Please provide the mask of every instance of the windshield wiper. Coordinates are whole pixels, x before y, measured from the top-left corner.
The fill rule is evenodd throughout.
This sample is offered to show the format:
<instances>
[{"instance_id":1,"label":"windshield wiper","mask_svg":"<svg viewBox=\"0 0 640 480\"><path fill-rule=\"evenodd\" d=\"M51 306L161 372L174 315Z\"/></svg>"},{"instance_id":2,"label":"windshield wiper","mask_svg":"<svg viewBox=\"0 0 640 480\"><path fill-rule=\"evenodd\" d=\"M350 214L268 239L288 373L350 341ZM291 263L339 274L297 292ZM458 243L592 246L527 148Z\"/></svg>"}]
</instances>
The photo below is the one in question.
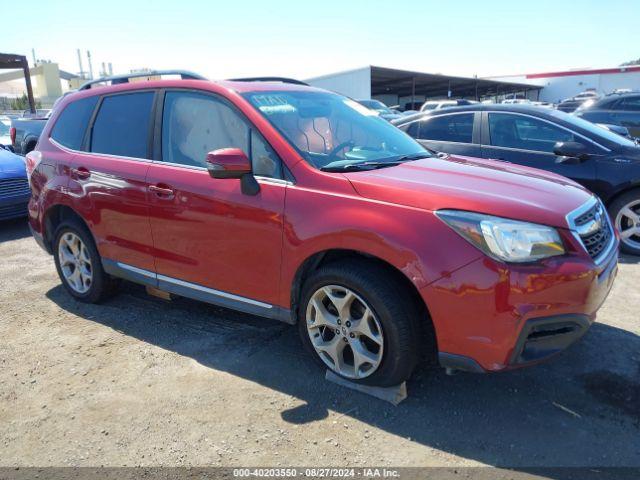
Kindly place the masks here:
<instances>
[{"instance_id":1,"label":"windshield wiper","mask_svg":"<svg viewBox=\"0 0 640 480\"><path fill-rule=\"evenodd\" d=\"M348 164L336 165L328 165L320 168L321 171L332 172L344 172L355 171L370 170L394 166L404 163L404 161L382 162L383 161L367 161L361 162Z\"/></svg>"},{"instance_id":2,"label":"windshield wiper","mask_svg":"<svg viewBox=\"0 0 640 480\"><path fill-rule=\"evenodd\" d=\"M341 172L356 171L369 170L394 166L407 162L432 157L433 155L426 151L425 152L403 155L392 161L366 161L353 163L332 165L331 163L319 169L322 171L333 172Z\"/></svg>"},{"instance_id":3,"label":"windshield wiper","mask_svg":"<svg viewBox=\"0 0 640 480\"><path fill-rule=\"evenodd\" d=\"M395 161L398 162L413 161L425 158L429 158L434 156L434 154L428 151L423 151L425 152L422 152L411 154L401 156Z\"/></svg>"}]
</instances>

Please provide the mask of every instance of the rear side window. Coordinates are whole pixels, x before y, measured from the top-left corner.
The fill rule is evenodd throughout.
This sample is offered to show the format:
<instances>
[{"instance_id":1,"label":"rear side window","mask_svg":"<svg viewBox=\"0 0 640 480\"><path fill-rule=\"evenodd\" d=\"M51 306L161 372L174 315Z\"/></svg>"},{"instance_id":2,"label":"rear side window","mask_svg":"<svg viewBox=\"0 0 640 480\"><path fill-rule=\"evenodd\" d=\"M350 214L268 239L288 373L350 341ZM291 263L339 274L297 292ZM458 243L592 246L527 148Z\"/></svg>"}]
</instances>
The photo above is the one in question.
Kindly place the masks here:
<instances>
[{"instance_id":1,"label":"rear side window","mask_svg":"<svg viewBox=\"0 0 640 480\"><path fill-rule=\"evenodd\" d=\"M425 140L444 141L449 142L472 143L472 139L474 115L473 113L436 116L420 121L419 138Z\"/></svg>"},{"instance_id":2,"label":"rear side window","mask_svg":"<svg viewBox=\"0 0 640 480\"><path fill-rule=\"evenodd\" d=\"M94 96L81 99L73 102L66 106L58 118L53 128L50 137L58 143L68 148L76 150L81 150L84 136L90 119L98 100L98 96Z\"/></svg>"},{"instance_id":3,"label":"rear side window","mask_svg":"<svg viewBox=\"0 0 640 480\"><path fill-rule=\"evenodd\" d=\"M137 93L108 96L103 99L92 129L91 148L92 152L137 158L147 158L149 128L154 92L143 92Z\"/></svg>"}]
</instances>

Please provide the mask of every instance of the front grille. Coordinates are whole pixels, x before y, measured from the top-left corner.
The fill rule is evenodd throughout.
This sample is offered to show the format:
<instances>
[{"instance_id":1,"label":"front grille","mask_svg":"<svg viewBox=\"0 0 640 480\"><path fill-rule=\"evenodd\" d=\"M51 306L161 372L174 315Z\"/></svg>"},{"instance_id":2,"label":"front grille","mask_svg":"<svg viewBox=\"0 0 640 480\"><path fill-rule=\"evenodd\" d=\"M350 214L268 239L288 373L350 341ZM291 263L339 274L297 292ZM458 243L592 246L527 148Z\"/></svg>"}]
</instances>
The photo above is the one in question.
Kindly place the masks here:
<instances>
[{"instance_id":1,"label":"front grille","mask_svg":"<svg viewBox=\"0 0 640 480\"><path fill-rule=\"evenodd\" d=\"M583 245L590 256L595 259L607 249L613 240L612 231L608 215L601 202L597 201L586 212L582 212L572 220L575 229Z\"/></svg>"},{"instance_id":2,"label":"front grille","mask_svg":"<svg viewBox=\"0 0 640 480\"><path fill-rule=\"evenodd\" d=\"M26 201L21 203L14 204L8 205L0 205L0 220L4 220L14 218L26 216L28 211Z\"/></svg>"},{"instance_id":3,"label":"front grille","mask_svg":"<svg viewBox=\"0 0 640 480\"><path fill-rule=\"evenodd\" d=\"M26 178L11 178L7 179L0 179L0 198L6 198L27 195L30 193L28 182Z\"/></svg>"},{"instance_id":4,"label":"front grille","mask_svg":"<svg viewBox=\"0 0 640 480\"><path fill-rule=\"evenodd\" d=\"M587 251L592 258L596 258L608 245L611 235L609 228L602 228L602 229L590 235L586 236L581 236L581 239Z\"/></svg>"}]
</instances>

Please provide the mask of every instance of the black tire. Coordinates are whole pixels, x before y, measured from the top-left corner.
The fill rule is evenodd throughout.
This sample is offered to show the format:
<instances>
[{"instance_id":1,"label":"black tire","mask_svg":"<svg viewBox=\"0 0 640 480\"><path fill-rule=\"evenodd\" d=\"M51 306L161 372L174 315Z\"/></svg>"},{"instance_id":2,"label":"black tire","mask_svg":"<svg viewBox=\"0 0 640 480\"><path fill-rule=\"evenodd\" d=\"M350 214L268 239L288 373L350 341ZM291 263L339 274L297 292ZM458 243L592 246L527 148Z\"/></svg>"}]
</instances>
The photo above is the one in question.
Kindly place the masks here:
<instances>
[{"instance_id":1,"label":"black tire","mask_svg":"<svg viewBox=\"0 0 640 480\"><path fill-rule=\"evenodd\" d=\"M609 212L615 227L616 225L616 219L620 211L626 206L635 201L640 200L640 189L633 189L621 195L612 202L609 206ZM624 242L626 241L621 241L621 250L625 253L640 256L640 247L635 247ZM639 209L635 208L637 212Z\"/></svg>"},{"instance_id":2,"label":"black tire","mask_svg":"<svg viewBox=\"0 0 640 480\"><path fill-rule=\"evenodd\" d=\"M323 286L338 285L350 289L364 300L374 312L382 327L384 349L381 362L375 371L365 378L346 378L353 382L384 387L398 385L409 378L419 360L421 331L420 325L422 312L417 303L390 271L376 263L357 259L348 259L330 263L311 273L304 283L301 294L298 312L298 324L300 336L305 347L323 369L331 368L320 358L313 345L307 331L306 314L307 306L314 293Z\"/></svg>"},{"instance_id":3,"label":"black tire","mask_svg":"<svg viewBox=\"0 0 640 480\"><path fill-rule=\"evenodd\" d=\"M75 298L80 301L88 303L99 303L114 294L119 283L118 280L105 273L101 262L101 258L98 252L92 235L86 226L80 221L76 219L69 219L62 222L57 228L54 237L53 250L54 260L58 274L65 289ZM88 290L83 293L79 293L71 287L63 274L59 256L59 246L62 236L69 232L76 234L81 240L87 248L91 262L92 276L91 284Z\"/></svg>"},{"instance_id":4,"label":"black tire","mask_svg":"<svg viewBox=\"0 0 640 480\"><path fill-rule=\"evenodd\" d=\"M27 145L25 148L24 155L34 150L37 144L37 142L32 142L28 144Z\"/></svg>"}]
</instances>

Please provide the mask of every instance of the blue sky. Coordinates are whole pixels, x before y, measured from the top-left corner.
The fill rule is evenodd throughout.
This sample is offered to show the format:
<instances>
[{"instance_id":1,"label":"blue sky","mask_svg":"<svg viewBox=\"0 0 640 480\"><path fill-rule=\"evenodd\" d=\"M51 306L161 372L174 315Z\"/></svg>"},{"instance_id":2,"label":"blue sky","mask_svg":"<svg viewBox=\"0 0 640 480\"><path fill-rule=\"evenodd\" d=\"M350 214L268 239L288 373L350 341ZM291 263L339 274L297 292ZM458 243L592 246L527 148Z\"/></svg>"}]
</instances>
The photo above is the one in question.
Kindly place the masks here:
<instances>
[{"instance_id":1,"label":"blue sky","mask_svg":"<svg viewBox=\"0 0 640 480\"><path fill-rule=\"evenodd\" d=\"M3 22L0 45L2 52L31 55L31 49L35 47L37 57L58 62L64 70L78 72L76 49L91 50L95 73L101 62L112 62L116 73L128 72L132 68L184 68L215 78L249 75L283 75L304 78L371 64L439 73L482 76L547 71L570 68L613 66L640 57L640 0L581 1L545 0L480 1L376 0L269 1L249 0L224 1L154 0L139 2L134 0L80 1L31 0L11 2L11 21Z\"/></svg>"}]
</instances>

